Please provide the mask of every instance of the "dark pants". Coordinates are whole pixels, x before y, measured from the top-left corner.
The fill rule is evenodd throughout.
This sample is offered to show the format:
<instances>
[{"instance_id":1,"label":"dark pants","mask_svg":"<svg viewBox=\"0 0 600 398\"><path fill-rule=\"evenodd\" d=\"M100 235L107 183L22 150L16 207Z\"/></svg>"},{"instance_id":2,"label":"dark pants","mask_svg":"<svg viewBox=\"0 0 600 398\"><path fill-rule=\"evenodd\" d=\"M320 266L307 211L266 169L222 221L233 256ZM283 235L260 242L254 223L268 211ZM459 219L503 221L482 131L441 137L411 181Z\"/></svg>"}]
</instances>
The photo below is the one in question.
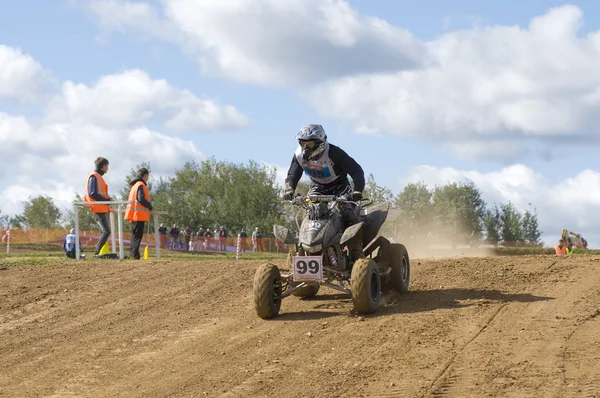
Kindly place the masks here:
<instances>
[{"instance_id":1,"label":"dark pants","mask_svg":"<svg viewBox=\"0 0 600 398\"><path fill-rule=\"evenodd\" d=\"M109 219L109 213L93 213L96 220L100 228L101 232L98 242L95 248L95 254L98 255L101 249L107 241L111 233Z\"/></svg>"},{"instance_id":2,"label":"dark pants","mask_svg":"<svg viewBox=\"0 0 600 398\"><path fill-rule=\"evenodd\" d=\"M67 251L65 252L67 257L70 258L75 259L76 255L76 251Z\"/></svg>"},{"instance_id":3,"label":"dark pants","mask_svg":"<svg viewBox=\"0 0 600 398\"><path fill-rule=\"evenodd\" d=\"M132 227L132 232L131 245L130 256L135 259L140 259L140 254L139 249L143 235L144 231L145 221L134 221L131 223Z\"/></svg>"}]
</instances>

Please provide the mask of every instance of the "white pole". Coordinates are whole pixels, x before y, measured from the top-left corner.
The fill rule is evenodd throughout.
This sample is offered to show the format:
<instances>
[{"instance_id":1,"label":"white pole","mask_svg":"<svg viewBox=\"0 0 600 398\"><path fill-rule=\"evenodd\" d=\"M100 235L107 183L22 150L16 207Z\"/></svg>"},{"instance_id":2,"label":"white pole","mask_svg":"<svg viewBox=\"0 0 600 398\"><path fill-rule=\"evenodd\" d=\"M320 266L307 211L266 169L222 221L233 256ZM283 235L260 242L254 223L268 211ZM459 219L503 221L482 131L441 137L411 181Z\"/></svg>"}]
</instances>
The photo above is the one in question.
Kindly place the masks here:
<instances>
[{"instance_id":1,"label":"white pole","mask_svg":"<svg viewBox=\"0 0 600 398\"><path fill-rule=\"evenodd\" d=\"M120 203L118 206L118 216L117 214L118 219L119 239L119 257L120 259L124 259L123 237L123 225L121 213L122 213L122 206Z\"/></svg>"},{"instance_id":2,"label":"white pole","mask_svg":"<svg viewBox=\"0 0 600 398\"><path fill-rule=\"evenodd\" d=\"M158 214L154 213L153 216L154 222L155 242L155 252L156 258L160 258L160 238L158 230L159 227L158 222Z\"/></svg>"},{"instance_id":3,"label":"white pole","mask_svg":"<svg viewBox=\"0 0 600 398\"><path fill-rule=\"evenodd\" d=\"M239 257L241 249L241 238L238 234L236 250L236 260L239 260Z\"/></svg>"},{"instance_id":4,"label":"white pole","mask_svg":"<svg viewBox=\"0 0 600 398\"><path fill-rule=\"evenodd\" d=\"M114 215L113 211L110 211L109 215L110 219L111 238L112 240L112 249L111 253L116 253L116 243L115 228Z\"/></svg>"},{"instance_id":5,"label":"white pole","mask_svg":"<svg viewBox=\"0 0 600 398\"><path fill-rule=\"evenodd\" d=\"M11 227L9 226L7 233L7 250L6 252L8 256L10 253L11 234Z\"/></svg>"},{"instance_id":6,"label":"white pole","mask_svg":"<svg viewBox=\"0 0 600 398\"><path fill-rule=\"evenodd\" d=\"M78 215L79 215L78 211L78 207L75 203L73 206L74 217L75 229L75 236L76 256L76 260L80 260L80 253L81 249L79 243L79 219Z\"/></svg>"}]
</instances>

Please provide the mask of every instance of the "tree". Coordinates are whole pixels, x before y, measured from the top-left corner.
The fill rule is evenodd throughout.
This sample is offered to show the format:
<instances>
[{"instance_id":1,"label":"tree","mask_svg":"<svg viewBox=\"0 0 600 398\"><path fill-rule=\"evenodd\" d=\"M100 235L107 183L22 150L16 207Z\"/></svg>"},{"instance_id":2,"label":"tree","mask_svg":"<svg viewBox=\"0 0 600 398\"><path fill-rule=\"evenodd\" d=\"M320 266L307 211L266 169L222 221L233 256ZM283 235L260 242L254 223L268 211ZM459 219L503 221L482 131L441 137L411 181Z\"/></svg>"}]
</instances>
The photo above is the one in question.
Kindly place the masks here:
<instances>
[{"instance_id":1,"label":"tree","mask_svg":"<svg viewBox=\"0 0 600 398\"><path fill-rule=\"evenodd\" d=\"M530 245L538 245L540 242L540 238L542 233L539 228L537 217L537 211L534 207L533 211L527 210L525 212L522 219L522 238ZM531 203L528 204L531 206Z\"/></svg>"},{"instance_id":2,"label":"tree","mask_svg":"<svg viewBox=\"0 0 600 398\"><path fill-rule=\"evenodd\" d=\"M426 238L431 229L432 219L432 194L423 182L418 183L410 183L404 189L394 200L394 205L400 212L400 219L396 221L398 225L399 231L398 235L402 240L421 239Z\"/></svg>"},{"instance_id":3,"label":"tree","mask_svg":"<svg viewBox=\"0 0 600 398\"><path fill-rule=\"evenodd\" d=\"M520 212L515 208L513 204L510 202L501 206L501 220L502 224L501 229L501 237L505 244L517 243L523 241L522 216Z\"/></svg>"},{"instance_id":4,"label":"tree","mask_svg":"<svg viewBox=\"0 0 600 398\"><path fill-rule=\"evenodd\" d=\"M59 226L59 221L62 214L51 198L47 196L41 195L34 198L30 198L28 201L24 202L24 210L22 217L29 228L54 228Z\"/></svg>"},{"instance_id":5,"label":"tree","mask_svg":"<svg viewBox=\"0 0 600 398\"><path fill-rule=\"evenodd\" d=\"M482 230L482 222L485 212L486 205L481 197L481 193L472 181L464 183L453 183L443 186L435 188L433 192L433 207L436 227L436 231L443 239L450 239L453 244L464 241L473 233L479 236Z\"/></svg>"},{"instance_id":6,"label":"tree","mask_svg":"<svg viewBox=\"0 0 600 398\"><path fill-rule=\"evenodd\" d=\"M0 227L7 227L9 224L10 218L9 216L5 214L3 216L1 209L0 212Z\"/></svg>"},{"instance_id":7,"label":"tree","mask_svg":"<svg viewBox=\"0 0 600 398\"><path fill-rule=\"evenodd\" d=\"M243 227L250 230L257 226L267 233L271 231L274 223L283 220L283 207L280 202L281 188L277 186L275 169L251 161L246 165L216 160L212 158L199 163L189 162L176 172L173 178L159 181L151 199L156 208L170 213L164 219L170 224L176 223L182 227L189 225L193 228L204 227L217 228L222 225L231 231L238 231Z\"/></svg>"},{"instance_id":8,"label":"tree","mask_svg":"<svg viewBox=\"0 0 600 398\"><path fill-rule=\"evenodd\" d=\"M502 223L500 211L496 205L491 209L486 209L483 219L483 224L487 241L491 243L497 244L501 239L501 231Z\"/></svg>"},{"instance_id":9,"label":"tree","mask_svg":"<svg viewBox=\"0 0 600 398\"><path fill-rule=\"evenodd\" d=\"M393 203L394 199L394 196L391 190L386 187L377 185L374 178L372 172L368 177L366 182L364 191L362 195L366 198L372 199L374 203L383 202L388 202Z\"/></svg>"}]
</instances>

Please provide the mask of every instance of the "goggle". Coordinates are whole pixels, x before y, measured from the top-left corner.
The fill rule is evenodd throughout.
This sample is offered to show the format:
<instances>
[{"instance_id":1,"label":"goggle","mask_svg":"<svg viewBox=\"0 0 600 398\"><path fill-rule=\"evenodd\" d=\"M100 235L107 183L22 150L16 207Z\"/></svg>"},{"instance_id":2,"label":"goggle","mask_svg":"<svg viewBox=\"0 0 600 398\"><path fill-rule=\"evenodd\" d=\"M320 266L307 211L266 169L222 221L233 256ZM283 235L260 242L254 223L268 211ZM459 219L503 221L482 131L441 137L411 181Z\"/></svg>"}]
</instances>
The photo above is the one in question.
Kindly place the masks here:
<instances>
[{"instance_id":1,"label":"goggle","mask_svg":"<svg viewBox=\"0 0 600 398\"><path fill-rule=\"evenodd\" d=\"M313 149L317 147L318 145L319 144L315 141L299 141L302 148L309 149Z\"/></svg>"}]
</instances>

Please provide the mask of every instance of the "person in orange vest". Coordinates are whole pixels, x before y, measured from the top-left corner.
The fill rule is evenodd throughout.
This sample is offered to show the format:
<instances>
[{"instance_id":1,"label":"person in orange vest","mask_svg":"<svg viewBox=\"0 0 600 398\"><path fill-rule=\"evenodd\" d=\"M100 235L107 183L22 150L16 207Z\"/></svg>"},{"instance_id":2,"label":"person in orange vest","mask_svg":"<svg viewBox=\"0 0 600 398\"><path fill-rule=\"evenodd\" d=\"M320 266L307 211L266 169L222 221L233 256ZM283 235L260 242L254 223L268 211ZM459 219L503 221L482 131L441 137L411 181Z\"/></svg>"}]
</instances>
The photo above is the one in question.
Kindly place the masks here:
<instances>
[{"instance_id":1,"label":"person in orange vest","mask_svg":"<svg viewBox=\"0 0 600 398\"><path fill-rule=\"evenodd\" d=\"M560 239L558 245L555 247L555 251L556 255L564 256L565 255L569 255L571 254L571 250L564 244L564 240L562 239Z\"/></svg>"},{"instance_id":2,"label":"person in orange vest","mask_svg":"<svg viewBox=\"0 0 600 398\"><path fill-rule=\"evenodd\" d=\"M128 199L129 203L125 212L124 219L130 222L132 226L132 233L130 255L133 259L140 259L139 247L143 236L145 223L150 220L150 212L153 208L150 199L147 183L149 176L149 172L147 168L140 168L137 173L137 178L130 182L131 187Z\"/></svg>"},{"instance_id":3,"label":"person in orange vest","mask_svg":"<svg viewBox=\"0 0 600 398\"><path fill-rule=\"evenodd\" d=\"M98 157L95 161L95 171L91 173L87 180L84 198L84 202L99 202L111 200L108 193L108 186L102 176L108 172L109 162L106 158ZM109 219L110 208L108 204L96 204L92 205L88 205L94 216L100 228L101 232L99 239L95 248L95 252L94 256L97 257L101 249L107 241L111 233Z\"/></svg>"}]
</instances>

